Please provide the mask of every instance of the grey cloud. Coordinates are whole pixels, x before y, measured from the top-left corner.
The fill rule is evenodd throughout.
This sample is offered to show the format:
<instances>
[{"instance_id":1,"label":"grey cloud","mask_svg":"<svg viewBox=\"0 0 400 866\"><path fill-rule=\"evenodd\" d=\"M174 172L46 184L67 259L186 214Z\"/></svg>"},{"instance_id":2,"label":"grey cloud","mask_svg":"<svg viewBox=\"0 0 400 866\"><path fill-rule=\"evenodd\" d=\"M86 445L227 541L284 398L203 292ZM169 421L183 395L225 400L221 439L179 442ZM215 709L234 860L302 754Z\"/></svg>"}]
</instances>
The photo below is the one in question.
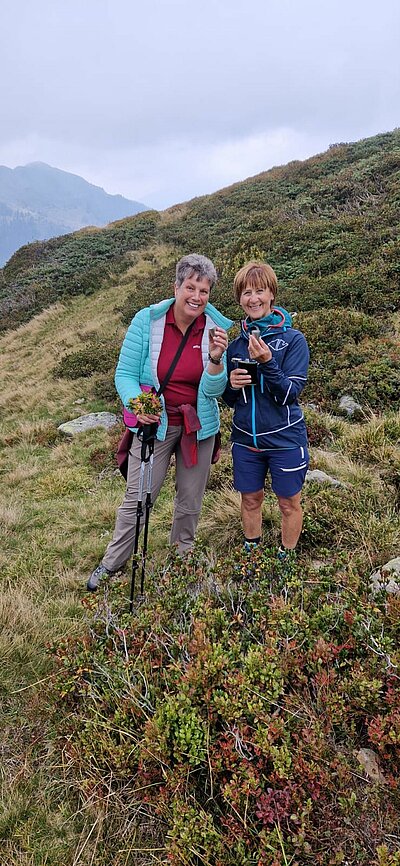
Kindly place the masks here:
<instances>
[{"instance_id":1,"label":"grey cloud","mask_svg":"<svg viewBox=\"0 0 400 866\"><path fill-rule=\"evenodd\" d=\"M205 0L200 4L186 0L147 0L146 5L135 0L68 0L39 0L34 4L16 0L2 11L2 29L0 35L0 97L2 108L0 154L18 140L53 141L56 165L61 141L65 150L82 155L92 148L94 163L116 158L116 151L137 152L144 148L191 149L213 147L255 135L268 135L282 128L291 128L313 140L350 140L395 126L399 97L398 40L400 28L400 7L397 1L347 0L303 0L302 4L286 0Z\"/></svg>"}]
</instances>

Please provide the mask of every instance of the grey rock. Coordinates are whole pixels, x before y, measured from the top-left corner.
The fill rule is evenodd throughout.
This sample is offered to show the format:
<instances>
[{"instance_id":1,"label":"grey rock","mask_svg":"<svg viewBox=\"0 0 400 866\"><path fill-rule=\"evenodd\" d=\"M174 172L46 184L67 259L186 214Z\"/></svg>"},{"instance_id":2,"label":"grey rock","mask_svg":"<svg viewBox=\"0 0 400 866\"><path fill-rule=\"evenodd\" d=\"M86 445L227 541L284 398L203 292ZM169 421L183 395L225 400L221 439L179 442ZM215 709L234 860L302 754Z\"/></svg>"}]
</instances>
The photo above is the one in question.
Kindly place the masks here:
<instances>
[{"instance_id":1,"label":"grey rock","mask_svg":"<svg viewBox=\"0 0 400 866\"><path fill-rule=\"evenodd\" d=\"M400 594L400 556L389 561L372 574L370 587L373 594L375 594L384 589L389 594Z\"/></svg>"},{"instance_id":2,"label":"grey rock","mask_svg":"<svg viewBox=\"0 0 400 866\"><path fill-rule=\"evenodd\" d=\"M338 487L342 487L344 486L339 480L334 478L321 470L316 469L314 470L308 470L306 474L306 482L314 481L318 483L328 483L332 486Z\"/></svg>"},{"instance_id":3,"label":"grey rock","mask_svg":"<svg viewBox=\"0 0 400 866\"><path fill-rule=\"evenodd\" d=\"M100 412L98 413L91 413L77 417L77 418L59 425L58 430L67 435L73 436L81 432L98 427L102 427L109 429L119 422L116 415L108 412Z\"/></svg>"},{"instance_id":4,"label":"grey rock","mask_svg":"<svg viewBox=\"0 0 400 866\"><path fill-rule=\"evenodd\" d=\"M364 415L362 407L354 398L346 394L341 397L339 404L339 409L341 412L349 417L353 417L362 414L360 415Z\"/></svg>"},{"instance_id":5,"label":"grey rock","mask_svg":"<svg viewBox=\"0 0 400 866\"><path fill-rule=\"evenodd\" d=\"M73 401L73 405L82 404L85 402L85 398L83 397L81 398L76 399L78 400Z\"/></svg>"},{"instance_id":6,"label":"grey rock","mask_svg":"<svg viewBox=\"0 0 400 866\"><path fill-rule=\"evenodd\" d=\"M363 748L354 753L354 754L367 776L372 780L378 783L384 784L386 783L386 779L379 765L378 757L374 751L368 748Z\"/></svg>"},{"instance_id":7,"label":"grey rock","mask_svg":"<svg viewBox=\"0 0 400 866\"><path fill-rule=\"evenodd\" d=\"M320 570L326 566L326 562L317 559L313 559L311 562L312 567L315 571L319 571Z\"/></svg>"}]
</instances>

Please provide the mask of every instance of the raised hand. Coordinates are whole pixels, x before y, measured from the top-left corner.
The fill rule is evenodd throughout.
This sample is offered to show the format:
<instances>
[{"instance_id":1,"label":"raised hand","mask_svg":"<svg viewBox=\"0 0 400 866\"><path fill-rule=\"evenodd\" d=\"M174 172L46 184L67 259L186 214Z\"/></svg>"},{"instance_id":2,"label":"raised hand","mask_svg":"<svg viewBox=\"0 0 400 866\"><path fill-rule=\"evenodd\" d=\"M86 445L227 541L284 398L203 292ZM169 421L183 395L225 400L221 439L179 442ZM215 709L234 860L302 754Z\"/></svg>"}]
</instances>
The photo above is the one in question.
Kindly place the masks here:
<instances>
[{"instance_id":1,"label":"raised hand","mask_svg":"<svg viewBox=\"0 0 400 866\"><path fill-rule=\"evenodd\" d=\"M228 336L225 330L217 326L209 329L209 355L215 360L220 360L228 345Z\"/></svg>"},{"instance_id":2,"label":"raised hand","mask_svg":"<svg viewBox=\"0 0 400 866\"><path fill-rule=\"evenodd\" d=\"M254 360L258 361L260 363L265 363L272 358L272 354L270 349L268 345L260 338L258 339L252 335L251 335L249 339L249 357Z\"/></svg>"}]
</instances>

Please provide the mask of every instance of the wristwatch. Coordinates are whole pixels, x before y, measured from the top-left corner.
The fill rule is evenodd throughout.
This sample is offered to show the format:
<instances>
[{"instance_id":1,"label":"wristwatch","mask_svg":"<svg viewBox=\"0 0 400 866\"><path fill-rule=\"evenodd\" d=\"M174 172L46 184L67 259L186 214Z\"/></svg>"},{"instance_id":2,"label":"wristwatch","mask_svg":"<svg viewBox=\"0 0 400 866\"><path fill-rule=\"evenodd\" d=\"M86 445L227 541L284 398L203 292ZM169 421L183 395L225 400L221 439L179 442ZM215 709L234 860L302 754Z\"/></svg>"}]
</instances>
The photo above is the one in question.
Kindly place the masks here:
<instances>
[{"instance_id":1,"label":"wristwatch","mask_svg":"<svg viewBox=\"0 0 400 866\"><path fill-rule=\"evenodd\" d=\"M218 359L214 359L208 352L208 360L212 363L216 365L220 365L221 363L222 356Z\"/></svg>"}]
</instances>

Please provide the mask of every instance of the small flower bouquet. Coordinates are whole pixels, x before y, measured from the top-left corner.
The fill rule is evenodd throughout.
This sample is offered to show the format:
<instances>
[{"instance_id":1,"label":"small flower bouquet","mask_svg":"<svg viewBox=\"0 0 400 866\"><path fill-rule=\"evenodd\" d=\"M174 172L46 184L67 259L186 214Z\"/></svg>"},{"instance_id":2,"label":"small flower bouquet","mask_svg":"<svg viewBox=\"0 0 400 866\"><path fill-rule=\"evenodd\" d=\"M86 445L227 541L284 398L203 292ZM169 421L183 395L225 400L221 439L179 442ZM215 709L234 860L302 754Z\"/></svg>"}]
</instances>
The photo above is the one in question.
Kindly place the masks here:
<instances>
[{"instance_id":1,"label":"small flower bouquet","mask_svg":"<svg viewBox=\"0 0 400 866\"><path fill-rule=\"evenodd\" d=\"M131 398L128 402L128 409L136 415L159 415L162 410L162 404L159 397L154 392L148 391L150 392L143 392L135 398Z\"/></svg>"}]
</instances>

